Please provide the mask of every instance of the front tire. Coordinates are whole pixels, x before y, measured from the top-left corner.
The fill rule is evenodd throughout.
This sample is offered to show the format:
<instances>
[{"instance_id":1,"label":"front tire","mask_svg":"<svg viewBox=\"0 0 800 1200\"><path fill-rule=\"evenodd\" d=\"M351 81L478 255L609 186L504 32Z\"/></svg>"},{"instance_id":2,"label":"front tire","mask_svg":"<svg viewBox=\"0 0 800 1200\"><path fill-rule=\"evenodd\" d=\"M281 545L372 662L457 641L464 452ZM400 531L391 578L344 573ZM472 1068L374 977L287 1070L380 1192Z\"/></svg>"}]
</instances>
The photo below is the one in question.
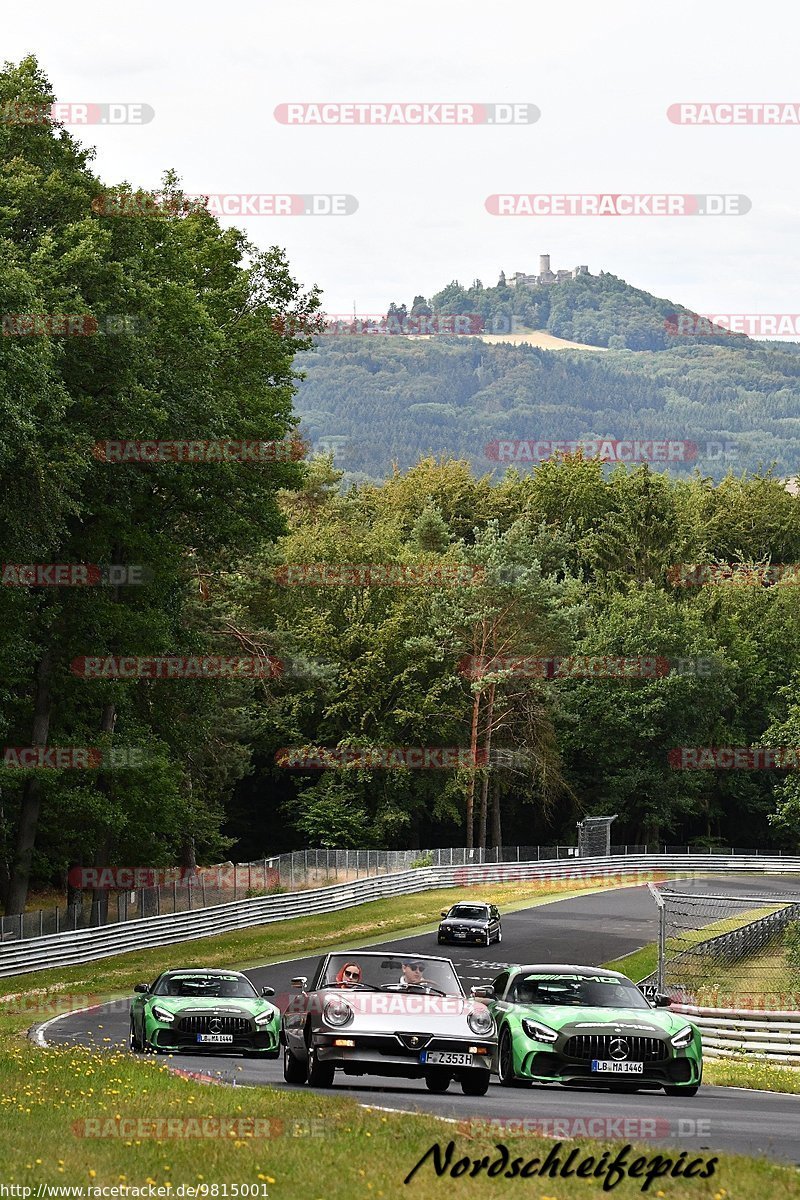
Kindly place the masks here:
<instances>
[{"instance_id":1,"label":"front tire","mask_svg":"<svg viewBox=\"0 0 800 1200\"><path fill-rule=\"evenodd\" d=\"M425 1075L425 1084L429 1091L438 1094L446 1093L450 1085L451 1079L449 1072L441 1070L430 1070Z\"/></svg>"},{"instance_id":2,"label":"front tire","mask_svg":"<svg viewBox=\"0 0 800 1200\"><path fill-rule=\"evenodd\" d=\"M483 1069L469 1071L471 1072L461 1077L461 1087L464 1094L470 1096L482 1096L486 1094L488 1090L490 1079L490 1071Z\"/></svg>"},{"instance_id":3,"label":"front tire","mask_svg":"<svg viewBox=\"0 0 800 1200\"><path fill-rule=\"evenodd\" d=\"M290 1084L301 1085L305 1083L307 1078L307 1068L305 1063L291 1053L287 1045L284 1049L283 1064L283 1072L285 1081Z\"/></svg>"},{"instance_id":4,"label":"front tire","mask_svg":"<svg viewBox=\"0 0 800 1200\"><path fill-rule=\"evenodd\" d=\"M145 1048L136 1033L135 1022L132 1016L130 1021L129 1044L129 1048L132 1053L138 1054L143 1053Z\"/></svg>"},{"instance_id":5,"label":"front tire","mask_svg":"<svg viewBox=\"0 0 800 1200\"><path fill-rule=\"evenodd\" d=\"M308 1049L307 1083L312 1087L328 1088L332 1086L335 1074L335 1065L327 1062L320 1062L316 1048L312 1045Z\"/></svg>"},{"instance_id":6,"label":"front tire","mask_svg":"<svg viewBox=\"0 0 800 1200\"><path fill-rule=\"evenodd\" d=\"M499 945L502 941L502 930L498 930L497 942Z\"/></svg>"},{"instance_id":7,"label":"front tire","mask_svg":"<svg viewBox=\"0 0 800 1200\"><path fill-rule=\"evenodd\" d=\"M514 1071L513 1050L511 1036L507 1026L502 1031L498 1047L498 1079L501 1086L510 1087L515 1085L516 1079Z\"/></svg>"}]
</instances>

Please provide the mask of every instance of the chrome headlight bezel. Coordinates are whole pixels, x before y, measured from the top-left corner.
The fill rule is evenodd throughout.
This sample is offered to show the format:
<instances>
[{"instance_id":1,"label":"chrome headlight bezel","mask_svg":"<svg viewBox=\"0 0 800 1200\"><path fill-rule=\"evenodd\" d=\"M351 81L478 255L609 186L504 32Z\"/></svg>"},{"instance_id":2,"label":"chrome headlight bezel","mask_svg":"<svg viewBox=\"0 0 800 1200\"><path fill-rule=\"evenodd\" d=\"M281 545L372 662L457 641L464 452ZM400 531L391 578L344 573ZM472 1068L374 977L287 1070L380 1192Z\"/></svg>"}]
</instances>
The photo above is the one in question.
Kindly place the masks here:
<instances>
[{"instance_id":1,"label":"chrome headlight bezel","mask_svg":"<svg viewBox=\"0 0 800 1200\"><path fill-rule=\"evenodd\" d=\"M471 1031L478 1037L489 1037L493 1035L495 1031L494 1021L491 1012L483 1006L470 1009L467 1015L467 1022Z\"/></svg>"},{"instance_id":2,"label":"chrome headlight bezel","mask_svg":"<svg viewBox=\"0 0 800 1200\"><path fill-rule=\"evenodd\" d=\"M152 1016L159 1022L168 1024L174 1022L175 1018L175 1014L155 1003L151 1007Z\"/></svg>"},{"instance_id":3,"label":"chrome headlight bezel","mask_svg":"<svg viewBox=\"0 0 800 1200\"><path fill-rule=\"evenodd\" d=\"M676 1049L685 1049L692 1043L694 1036L694 1029L692 1025L687 1025L670 1038L671 1045Z\"/></svg>"},{"instance_id":4,"label":"chrome headlight bezel","mask_svg":"<svg viewBox=\"0 0 800 1200\"><path fill-rule=\"evenodd\" d=\"M254 1020L257 1026L263 1026L267 1025L275 1019L278 1014L277 1009L271 1011L267 1010L255 1016Z\"/></svg>"},{"instance_id":5,"label":"chrome headlight bezel","mask_svg":"<svg viewBox=\"0 0 800 1200\"><path fill-rule=\"evenodd\" d=\"M334 997L327 1000L322 1009L322 1018L324 1022L334 1028L341 1028L352 1022L354 1015L354 1010L343 998Z\"/></svg>"},{"instance_id":6,"label":"chrome headlight bezel","mask_svg":"<svg viewBox=\"0 0 800 1200\"><path fill-rule=\"evenodd\" d=\"M522 1029L526 1036L532 1040L548 1044L552 1044L556 1042L559 1035L558 1031L548 1026L541 1022L533 1020L529 1018L523 1018L521 1022Z\"/></svg>"}]
</instances>

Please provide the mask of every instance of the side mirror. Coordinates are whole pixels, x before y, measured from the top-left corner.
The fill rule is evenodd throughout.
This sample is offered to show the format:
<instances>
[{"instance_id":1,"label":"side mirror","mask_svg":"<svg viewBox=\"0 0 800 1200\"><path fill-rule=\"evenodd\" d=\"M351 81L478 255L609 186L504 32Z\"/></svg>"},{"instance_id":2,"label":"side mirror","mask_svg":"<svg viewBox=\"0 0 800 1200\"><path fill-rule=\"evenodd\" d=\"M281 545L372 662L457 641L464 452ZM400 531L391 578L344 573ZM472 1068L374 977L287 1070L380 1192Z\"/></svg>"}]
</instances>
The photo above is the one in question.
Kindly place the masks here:
<instances>
[{"instance_id":1,"label":"side mirror","mask_svg":"<svg viewBox=\"0 0 800 1200\"><path fill-rule=\"evenodd\" d=\"M494 999L494 988L490 985L471 986L470 993L474 998L483 999Z\"/></svg>"},{"instance_id":2,"label":"side mirror","mask_svg":"<svg viewBox=\"0 0 800 1200\"><path fill-rule=\"evenodd\" d=\"M306 990L307 981L307 977L303 976L299 976L291 979L291 985L295 988L302 990Z\"/></svg>"},{"instance_id":3,"label":"side mirror","mask_svg":"<svg viewBox=\"0 0 800 1200\"><path fill-rule=\"evenodd\" d=\"M262 997L270 997L275 995L275 989L270 986L263 986L260 993Z\"/></svg>"},{"instance_id":4,"label":"side mirror","mask_svg":"<svg viewBox=\"0 0 800 1200\"><path fill-rule=\"evenodd\" d=\"M133 989L135 993L148 993L150 989L149 984L145 983L137 983Z\"/></svg>"},{"instance_id":5,"label":"side mirror","mask_svg":"<svg viewBox=\"0 0 800 1200\"><path fill-rule=\"evenodd\" d=\"M652 1001L655 1008L667 1008L671 1006L673 999L671 996L661 993L655 995Z\"/></svg>"},{"instance_id":6,"label":"side mirror","mask_svg":"<svg viewBox=\"0 0 800 1200\"><path fill-rule=\"evenodd\" d=\"M441 910L441 914L439 914L443 917L446 917L448 912L448 910Z\"/></svg>"}]
</instances>

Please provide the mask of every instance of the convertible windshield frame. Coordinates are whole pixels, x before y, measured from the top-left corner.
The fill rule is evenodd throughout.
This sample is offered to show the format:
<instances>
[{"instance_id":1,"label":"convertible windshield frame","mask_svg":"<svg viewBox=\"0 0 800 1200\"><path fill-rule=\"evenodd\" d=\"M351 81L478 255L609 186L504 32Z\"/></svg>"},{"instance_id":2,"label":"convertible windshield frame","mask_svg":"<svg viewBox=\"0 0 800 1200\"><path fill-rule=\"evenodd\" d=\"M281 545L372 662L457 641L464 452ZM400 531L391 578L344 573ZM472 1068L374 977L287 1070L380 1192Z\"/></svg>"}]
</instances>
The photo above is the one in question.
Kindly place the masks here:
<instances>
[{"instance_id":1,"label":"convertible windshield frame","mask_svg":"<svg viewBox=\"0 0 800 1200\"><path fill-rule=\"evenodd\" d=\"M318 991L332 988L350 990L344 981L336 981L335 976L346 963L357 963L361 968L361 978L352 990L378 991L413 990L420 994L429 985L431 992L435 991L442 995L464 997L463 987L452 962L448 959L420 954L403 955L395 953L367 954L337 952L329 955L320 968L312 987ZM423 968L421 984L412 979L405 980L402 971L402 963L420 963Z\"/></svg>"}]
</instances>

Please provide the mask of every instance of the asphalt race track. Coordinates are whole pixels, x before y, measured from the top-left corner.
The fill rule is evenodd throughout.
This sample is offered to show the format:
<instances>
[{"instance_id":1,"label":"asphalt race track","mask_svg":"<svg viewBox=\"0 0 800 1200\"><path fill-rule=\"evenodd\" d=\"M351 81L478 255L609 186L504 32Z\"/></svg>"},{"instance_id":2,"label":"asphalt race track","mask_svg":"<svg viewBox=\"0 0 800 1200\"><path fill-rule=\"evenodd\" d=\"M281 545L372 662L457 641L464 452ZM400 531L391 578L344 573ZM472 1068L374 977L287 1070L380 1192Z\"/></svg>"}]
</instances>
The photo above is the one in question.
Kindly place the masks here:
<instances>
[{"instance_id":1,"label":"asphalt race track","mask_svg":"<svg viewBox=\"0 0 800 1200\"><path fill-rule=\"evenodd\" d=\"M644 1122L630 1139L680 1147L693 1155L718 1150L766 1156L800 1165L800 1096L703 1085L695 1098L670 1098L659 1092L624 1094L555 1086L506 1089L493 1082L486 1097L465 1097L455 1082L446 1095L429 1094L422 1080L399 1080L375 1076L349 1077L337 1073L333 1089L362 1103L388 1109L427 1112L459 1121L503 1119L541 1121L562 1119L607 1120L612 1123L598 1136L630 1138L621 1122L629 1120ZM522 962L603 963L656 939L656 909L645 885L557 901L503 915L503 942L486 947L437 946L435 934L427 933L367 948L451 956L467 992L474 984L490 982L505 965ZM128 1007L119 1003L55 1018L39 1028L35 1036L43 1045L85 1044L102 1050L128 1043ZM174 1056L173 1064L180 1069L211 1074L230 1084L284 1088L281 1059L266 1062L216 1054ZM696 879L671 883L675 890L744 896L797 894L798 886L789 876ZM247 971L256 986L272 985L280 1001L289 993L291 976L312 974L320 954ZM597 1128L587 1125L572 1136L592 1137ZM193 966L192 945L187 945L186 966ZM492 1140L503 1140L498 1131Z\"/></svg>"}]
</instances>

